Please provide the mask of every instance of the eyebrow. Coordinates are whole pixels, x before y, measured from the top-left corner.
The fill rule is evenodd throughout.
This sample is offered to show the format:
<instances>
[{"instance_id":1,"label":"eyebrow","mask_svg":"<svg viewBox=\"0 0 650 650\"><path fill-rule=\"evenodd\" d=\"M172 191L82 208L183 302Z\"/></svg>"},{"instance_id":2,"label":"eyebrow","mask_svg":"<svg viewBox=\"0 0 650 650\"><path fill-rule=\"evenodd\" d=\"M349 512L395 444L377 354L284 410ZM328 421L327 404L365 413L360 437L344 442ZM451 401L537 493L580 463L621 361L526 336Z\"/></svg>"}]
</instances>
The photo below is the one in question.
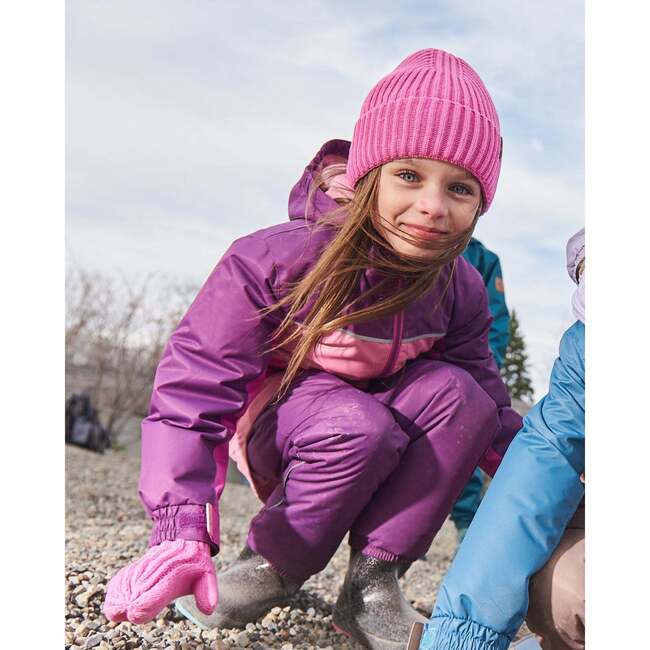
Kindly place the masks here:
<instances>
[{"instance_id":1,"label":"eyebrow","mask_svg":"<svg viewBox=\"0 0 650 650\"><path fill-rule=\"evenodd\" d=\"M422 162L430 158L401 158L398 160L393 160L390 162L397 165L404 164L416 166L422 164ZM476 180L473 174L463 167L460 168L465 172L463 178L469 179ZM441 162L447 162L446 160ZM458 164L457 167L461 167Z\"/></svg>"},{"instance_id":2,"label":"eyebrow","mask_svg":"<svg viewBox=\"0 0 650 650\"><path fill-rule=\"evenodd\" d=\"M404 158L397 160L391 161L392 163L397 164L409 164L413 166L417 166L427 159L415 158ZM473 174L466 169L462 167L464 174L462 178L465 180L470 180L474 181L478 183L479 182Z\"/></svg>"},{"instance_id":3,"label":"eyebrow","mask_svg":"<svg viewBox=\"0 0 650 650\"><path fill-rule=\"evenodd\" d=\"M404 158L400 159L391 161L392 163L399 164L410 164L414 166L418 165L423 159L409 158Z\"/></svg>"},{"instance_id":4,"label":"eyebrow","mask_svg":"<svg viewBox=\"0 0 650 650\"><path fill-rule=\"evenodd\" d=\"M480 186L480 183L476 177L470 172L464 168L465 174L463 178L465 180L470 180L475 182L479 184Z\"/></svg>"}]
</instances>

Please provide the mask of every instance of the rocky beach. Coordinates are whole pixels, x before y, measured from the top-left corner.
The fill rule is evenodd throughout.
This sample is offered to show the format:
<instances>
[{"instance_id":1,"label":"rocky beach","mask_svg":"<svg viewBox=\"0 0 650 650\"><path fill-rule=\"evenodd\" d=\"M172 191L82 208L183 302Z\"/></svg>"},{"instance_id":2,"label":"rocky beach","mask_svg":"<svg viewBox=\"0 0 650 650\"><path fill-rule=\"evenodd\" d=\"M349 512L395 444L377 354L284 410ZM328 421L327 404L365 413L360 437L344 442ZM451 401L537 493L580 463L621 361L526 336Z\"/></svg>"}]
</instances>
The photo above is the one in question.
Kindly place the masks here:
<instances>
[{"instance_id":1,"label":"rocky beach","mask_svg":"<svg viewBox=\"0 0 650 650\"><path fill-rule=\"evenodd\" d=\"M361 647L333 629L330 612L344 578L348 557L348 547L345 539L328 565L321 573L309 579L286 607L273 609L266 617L241 629L202 630L182 617L170 605L153 621L144 625L109 622L101 612L107 582L124 565L138 558L146 550L150 524L137 495L139 456L121 451L109 450L104 454L96 454L76 447L66 446L66 522L65 649L88 648L108 649L217 650L248 648L255 650L305 650L315 648L326 650L349 650ZM455 528L448 520L436 538L425 560L416 561L401 581L404 593L417 609L428 615L433 605L436 592L456 549ZM244 543L250 519L261 505L247 485L228 483L221 501L221 548L216 567L226 566L236 558Z\"/></svg>"}]
</instances>

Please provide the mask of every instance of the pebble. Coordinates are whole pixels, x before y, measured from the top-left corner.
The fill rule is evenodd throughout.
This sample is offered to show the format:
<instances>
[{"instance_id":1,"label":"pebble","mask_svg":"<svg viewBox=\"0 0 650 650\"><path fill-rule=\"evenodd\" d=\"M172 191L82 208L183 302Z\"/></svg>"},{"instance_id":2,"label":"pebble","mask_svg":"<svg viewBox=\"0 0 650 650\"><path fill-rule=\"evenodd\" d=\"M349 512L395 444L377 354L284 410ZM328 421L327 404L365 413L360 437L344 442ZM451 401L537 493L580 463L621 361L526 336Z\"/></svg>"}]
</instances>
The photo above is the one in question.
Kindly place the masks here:
<instances>
[{"instance_id":1,"label":"pebble","mask_svg":"<svg viewBox=\"0 0 650 650\"><path fill-rule=\"evenodd\" d=\"M235 640L236 644L243 647L247 647L250 643L250 640L248 635L247 632L243 631L241 632L235 636Z\"/></svg>"},{"instance_id":2,"label":"pebble","mask_svg":"<svg viewBox=\"0 0 650 650\"><path fill-rule=\"evenodd\" d=\"M96 587L91 587L86 589L75 598L75 602L79 607L84 608L88 605L90 598L95 595L95 593L100 590Z\"/></svg>"},{"instance_id":3,"label":"pebble","mask_svg":"<svg viewBox=\"0 0 650 650\"><path fill-rule=\"evenodd\" d=\"M101 643L102 639L102 634L95 634L87 639L84 647L87 648L93 648L97 646Z\"/></svg>"},{"instance_id":4,"label":"pebble","mask_svg":"<svg viewBox=\"0 0 650 650\"><path fill-rule=\"evenodd\" d=\"M88 626L86 621L82 621L80 624L75 627L75 635L79 637L82 637L87 635L88 631Z\"/></svg>"}]
</instances>

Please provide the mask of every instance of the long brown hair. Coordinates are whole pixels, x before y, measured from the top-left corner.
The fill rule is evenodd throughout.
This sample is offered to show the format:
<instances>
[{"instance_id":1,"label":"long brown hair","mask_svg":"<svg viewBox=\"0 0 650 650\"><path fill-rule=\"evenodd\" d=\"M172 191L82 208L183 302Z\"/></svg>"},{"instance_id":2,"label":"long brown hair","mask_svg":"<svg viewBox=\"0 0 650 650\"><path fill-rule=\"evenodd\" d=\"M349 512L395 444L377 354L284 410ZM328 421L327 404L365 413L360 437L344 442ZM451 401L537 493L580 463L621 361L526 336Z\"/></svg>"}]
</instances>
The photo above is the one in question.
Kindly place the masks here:
<instances>
[{"instance_id":1,"label":"long brown hair","mask_svg":"<svg viewBox=\"0 0 650 650\"><path fill-rule=\"evenodd\" d=\"M480 204L470 228L460 233L431 241L411 237L382 221L377 208L381 168L372 170L359 180L353 195L349 200L337 199L341 207L318 220L318 227L330 227L338 231L332 240L303 278L291 285L287 294L263 312L269 312L288 305L287 312L272 338L270 351L285 347L297 342L292 352L278 390L278 398L282 396L300 369L306 357L323 336L348 325L379 319L399 312L430 290L438 278L443 266L455 260L468 244L480 211ZM397 256L378 227L380 223L383 228L420 247L438 251L439 255L433 260ZM307 206L311 205L316 190L326 188L331 178L345 171L345 165L330 165L316 176L308 194ZM379 270L382 279L368 290L356 296L361 275L370 268ZM354 309L355 305L388 287L395 288L386 297L368 306ZM313 303L300 324L295 323L296 315L314 298Z\"/></svg>"}]
</instances>

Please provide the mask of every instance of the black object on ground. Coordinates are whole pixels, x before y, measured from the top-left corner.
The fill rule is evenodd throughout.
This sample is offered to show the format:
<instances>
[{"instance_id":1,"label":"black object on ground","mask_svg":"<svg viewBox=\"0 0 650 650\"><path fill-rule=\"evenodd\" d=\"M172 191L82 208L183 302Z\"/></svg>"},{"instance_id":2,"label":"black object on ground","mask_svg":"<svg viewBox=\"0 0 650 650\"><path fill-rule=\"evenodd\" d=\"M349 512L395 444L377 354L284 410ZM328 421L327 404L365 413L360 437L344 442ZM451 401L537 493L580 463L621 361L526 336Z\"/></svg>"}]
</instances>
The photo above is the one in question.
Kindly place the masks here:
<instances>
[{"instance_id":1,"label":"black object on ground","mask_svg":"<svg viewBox=\"0 0 650 650\"><path fill-rule=\"evenodd\" d=\"M92 406L89 395L85 393L71 395L67 400L65 408L65 442L83 447L102 454L105 449L111 446L110 436L101 424L96 409Z\"/></svg>"}]
</instances>

